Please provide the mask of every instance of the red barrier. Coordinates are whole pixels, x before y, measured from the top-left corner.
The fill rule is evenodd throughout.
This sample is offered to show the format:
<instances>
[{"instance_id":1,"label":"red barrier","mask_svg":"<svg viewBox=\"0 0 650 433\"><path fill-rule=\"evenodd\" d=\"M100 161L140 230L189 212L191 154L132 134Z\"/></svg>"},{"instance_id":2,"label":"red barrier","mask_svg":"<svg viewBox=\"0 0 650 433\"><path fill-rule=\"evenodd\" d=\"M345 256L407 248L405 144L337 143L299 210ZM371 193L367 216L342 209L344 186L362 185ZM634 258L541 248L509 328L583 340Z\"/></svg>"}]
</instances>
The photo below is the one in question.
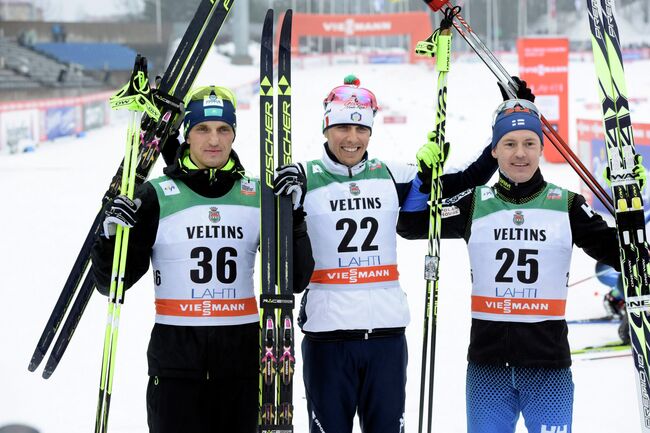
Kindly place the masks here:
<instances>
[{"instance_id":1,"label":"red barrier","mask_svg":"<svg viewBox=\"0 0 650 433\"><path fill-rule=\"evenodd\" d=\"M556 131L567 141L569 132L568 121L568 57L569 49L568 38L522 38L517 41L519 60L519 73L521 78L525 80L536 96L535 102L543 114ZM564 162L564 159L554 146L545 139L544 158L550 162Z\"/></svg>"}]
</instances>

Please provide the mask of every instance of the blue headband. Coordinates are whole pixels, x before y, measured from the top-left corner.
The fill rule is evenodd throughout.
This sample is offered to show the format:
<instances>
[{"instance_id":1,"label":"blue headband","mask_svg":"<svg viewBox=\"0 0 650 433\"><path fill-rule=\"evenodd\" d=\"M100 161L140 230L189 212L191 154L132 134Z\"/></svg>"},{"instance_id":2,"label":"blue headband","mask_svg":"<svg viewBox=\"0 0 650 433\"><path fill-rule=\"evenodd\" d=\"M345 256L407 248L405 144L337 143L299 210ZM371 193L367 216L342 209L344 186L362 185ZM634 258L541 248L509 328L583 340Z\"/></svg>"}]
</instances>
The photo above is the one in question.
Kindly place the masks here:
<instances>
[{"instance_id":1,"label":"blue headband","mask_svg":"<svg viewBox=\"0 0 650 433\"><path fill-rule=\"evenodd\" d=\"M187 137L191 129L199 123L207 121L222 121L229 124L236 133L236 111L231 101L219 97L214 95L197 100L193 100L186 106L184 121L184 135Z\"/></svg>"},{"instance_id":2,"label":"blue headband","mask_svg":"<svg viewBox=\"0 0 650 433\"><path fill-rule=\"evenodd\" d=\"M516 111L506 110L498 115L494 121L491 146L493 150L501 138L509 132L517 130L529 130L535 133L539 136L541 144L543 144L543 135L541 122L539 117L535 114L529 111Z\"/></svg>"}]
</instances>

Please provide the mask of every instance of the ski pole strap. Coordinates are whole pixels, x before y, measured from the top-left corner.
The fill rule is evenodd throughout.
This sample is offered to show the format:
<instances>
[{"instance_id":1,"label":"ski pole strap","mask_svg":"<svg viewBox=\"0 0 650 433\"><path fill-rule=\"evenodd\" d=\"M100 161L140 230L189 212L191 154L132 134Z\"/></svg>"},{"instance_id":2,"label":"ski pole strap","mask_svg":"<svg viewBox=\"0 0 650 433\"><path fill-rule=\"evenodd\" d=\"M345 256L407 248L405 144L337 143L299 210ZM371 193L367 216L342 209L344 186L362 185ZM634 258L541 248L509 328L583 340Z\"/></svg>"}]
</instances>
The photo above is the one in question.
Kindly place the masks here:
<instances>
[{"instance_id":1,"label":"ski pole strap","mask_svg":"<svg viewBox=\"0 0 650 433\"><path fill-rule=\"evenodd\" d=\"M160 116L160 112L153 101L147 73L147 62L145 57L138 54L136 57L131 77L128 83L126 84L110 98L110 104L112 109L120 109L125 108L132 111L141 111L146 112L149 117L158 120Z\"/></svg>"},{"instance_id":2,"label":"ski pole strap","mask_svg":"<svg viewBox=\"0 0 650 433\"><path fill-rule=\"evenodd\" d=\"M456 16L460 14L461 8L460 6L456 6L452 7L448 7L444 13L444 17L440 24L440 30L446 30L450 29L453 25L453 21Z\"/></svg>"},{"instance_id":3,"label":"ski pole strap","mask_svg":"<svg viewBox=\"0 0 650 433\"><path fill-rule=\"evenodd\" d=\"M260 308L266 308L277 309L287 307L294 308L295 304L295 296L292 294L261 294L260 297Z\"/></svg>"},{"instance_id":4,"label":"ski pole strap","mask_svg":"<svg viewBox=\"0 0 650 433\"><path fill-rule=\"evenodd\" d=\"M428 57L434 57L436 53L437 49L437 38L439 30L437 30L424 41L420 41L416 43L415 54Z\"/></svg>"},{"instance_id":5,"label":"ski pole strap","mask_svg":"<svg viewBox=\"0 0 650 433\"><path fill-rule=\"evenodd\" d=\"M458 5L454 7L446 9L444 13L444 17L439 28L434 31L432 35L428 37L425 41L419 41L416 45L415 51L417 55L429 57L437 57L437 65L436 67L439 72L446 72L449 70L451 46L451 28L455 16L459 14L461 9Z\"/></svg>"}]
</instances>

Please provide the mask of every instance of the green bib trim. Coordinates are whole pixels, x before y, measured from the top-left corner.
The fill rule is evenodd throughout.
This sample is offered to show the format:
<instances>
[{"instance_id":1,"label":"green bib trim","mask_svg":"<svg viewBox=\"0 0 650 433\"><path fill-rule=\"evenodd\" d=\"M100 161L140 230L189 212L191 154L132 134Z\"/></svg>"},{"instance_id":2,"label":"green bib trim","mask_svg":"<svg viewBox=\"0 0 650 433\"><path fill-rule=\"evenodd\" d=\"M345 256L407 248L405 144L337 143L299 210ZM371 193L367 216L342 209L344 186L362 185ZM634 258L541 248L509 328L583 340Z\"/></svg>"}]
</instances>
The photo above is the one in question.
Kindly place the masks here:
<instances>
[{"instance_id":1,"label":"green bib trim","mask_svg":"<svg viewBox=\"0 0 650 433\"><path fill-rule=\"evenodd\" d=\"M319 188L327 186L333 183L344 183L364 180L379 179L391 179L391 176L384 163L377 159L367 160L365 165L365 169L360 173L351 177L344 175L334 174L327 171L322 161L318 160L308 161L306 164L306 173L308 180L308 190L312 191Z\"/></svg>"},{"instance_id":2,"label":"green bib trim","mask_svg":"<svg viewBox=\"0 0 650 433\"><path fill-rule=\"evenodd\" d=\"M568 191L553 184L548 183L544 190L536 197L528 202L519 204L511 203L498 199L495 190L488 186L482 186L476 188L474 196L474 208L472 216L473 220L484 217L492 213L504 210L529 209L534 209L553 210L563 212L568 212Z\"/></svg>"},{"instance_id":3,"label":"green bib trim","mask_svg":"<svg viewBox=\"0 0 650 433\"><path fill-rule=\"evenodd\" d=\"M211 205L234 205L247 206L259 208L259 195L260 185L258 179L238 179L227 194L221 197L215 198L204 197L196 193L192 190L182 181L171 179L167 176L163 176L150 181L157 195L160 207L160 219L161 219L194 206Z\"/></svg>"}]
</instances>

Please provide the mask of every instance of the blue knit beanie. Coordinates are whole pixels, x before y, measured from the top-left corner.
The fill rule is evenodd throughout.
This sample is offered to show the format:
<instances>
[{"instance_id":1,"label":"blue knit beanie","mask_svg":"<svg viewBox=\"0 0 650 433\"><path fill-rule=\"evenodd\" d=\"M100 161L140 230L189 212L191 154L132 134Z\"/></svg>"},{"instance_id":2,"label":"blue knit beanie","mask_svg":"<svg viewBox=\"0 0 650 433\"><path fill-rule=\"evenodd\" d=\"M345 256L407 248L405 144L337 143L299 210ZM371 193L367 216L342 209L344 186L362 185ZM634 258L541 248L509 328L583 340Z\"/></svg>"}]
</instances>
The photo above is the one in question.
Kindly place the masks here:
<instances>
[{"instance_id":1,"label":"blue knit beanie","mask_svg":"<svg viewBox=\"0 0 650 433\"><path fill-rule=\"evenodd\" d=\"M200 99L192 100L186 107L184 121L184 135L187 137L191 129L199 123L207 121L222 121L231 126L234 132L236 132L236 110L232 102L226 99L219 97L213 93Z\"/></svg>"},{"instance_id":2,"label":"blue knit beanie","mask_svg":"<svg viewBox=\"0 0 650 433\"><path fill-rule=\"evenodd\" d=\"M541 144L543 145L543 136L541 120L538 116L529 109L518 106L513 109L507 109L498 114L493 124L492 141L491 146L493 150L501 138L509 132L517 130L529 130L534 132L539 136Z\"/></svg>"}]
</instances>

